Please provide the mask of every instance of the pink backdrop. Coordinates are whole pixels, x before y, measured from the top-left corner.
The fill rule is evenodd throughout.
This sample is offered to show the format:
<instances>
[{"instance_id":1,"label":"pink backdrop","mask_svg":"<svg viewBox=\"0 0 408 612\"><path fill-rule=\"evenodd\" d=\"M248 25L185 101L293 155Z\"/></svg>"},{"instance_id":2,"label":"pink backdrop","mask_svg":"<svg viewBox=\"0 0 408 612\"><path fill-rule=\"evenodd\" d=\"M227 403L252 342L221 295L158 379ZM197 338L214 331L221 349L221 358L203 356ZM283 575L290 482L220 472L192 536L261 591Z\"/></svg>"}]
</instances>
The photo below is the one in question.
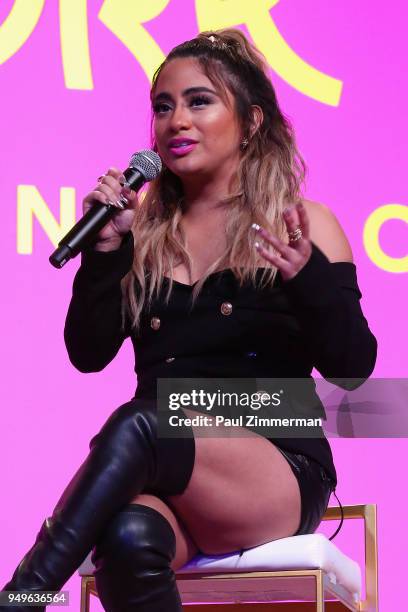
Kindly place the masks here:
<instances>
[{"instance_id":1,"label":"pink backdrop","mask_svg":"<svg viewBox=\"0 0 408 612\"><path fill-rule=\"evenodd\" d=\"M132 152L148 147L149 111L148 95L151 70L174 45L209 27L240 26L267 55L281 107L294 123L299 144L310 170L306 197L328 204L340 220L352 244L363 296L363 309L380 345L375 376L406 377L407 349L406 319L407 225L406 151L408 88L406 81L406 2L299 0L151 0L142 4L125 0L14 0L0 2L1 189L4 212L1 251L4 284L1 320L3 392L1 413L0 480L2 492L0 511L0 588L32 543L43 520L50 514L65 485L87 454L89 441L116 407L130 398L134 392L133 356L129 342L102 373L83 375L70 365L63 342L63 325L79 257L60 272L51 267L47 259L60 238L80 215L82 198L94 186L97 177L110 166L125 168ZM340 480L337 491L342 504L376 503L378 507L380 590L381 611L386 612L402 609L397 585L405 582L400 544L407 528L402 504L407 503L405 483L399 488L408 441L401 439L330 439ZM362 525L345 525L333 542L362 561ZM64 587L70 591L71 610L79 609L79 579L76 574ZM319 529L331 535L336 525Z\"/></svg>"}]
</instances>

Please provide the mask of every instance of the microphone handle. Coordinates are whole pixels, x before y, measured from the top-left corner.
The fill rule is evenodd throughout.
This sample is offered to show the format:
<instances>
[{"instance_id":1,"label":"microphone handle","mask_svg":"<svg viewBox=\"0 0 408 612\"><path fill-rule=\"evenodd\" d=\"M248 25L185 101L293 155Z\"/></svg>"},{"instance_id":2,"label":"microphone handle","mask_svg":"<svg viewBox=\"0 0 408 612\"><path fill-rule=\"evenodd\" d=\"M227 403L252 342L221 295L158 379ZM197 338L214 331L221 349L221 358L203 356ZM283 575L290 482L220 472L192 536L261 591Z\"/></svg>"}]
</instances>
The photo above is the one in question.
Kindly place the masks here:
<instances>
[{"instance_id":1,"label":"microphone handle","mask_svg":"<svg viewBox=\"0 0 408 612\"><path fill-rule=\"evenodd\" d=\"M52 265L57 268L62 268L70 259L74 257L83 249L91 243L97 233L105 226L119 209L113 205L95 202L87 212L64 237L58 244L58 248L51 254L49 260Z\"/></svg>"},{"instance_id":2,"label":"microphone handle","mask_svg":"<svg viewBox=\"0 0 408 612\"><path fill-rule=\"evenodd\" d=\"M58 244L58 248L53 252L49 258L50 263L55 267L59 269L63 267L69 260L77 255L82 250L91 244L95 236L109 221L118 211L118 208L113 205L107 204L103 204L97 200L87 212L62 239ZM125 185L136 191L143 185L146 180L137 168L127 168L123 173L126 179Z\"/></svg>"}]
</instances>

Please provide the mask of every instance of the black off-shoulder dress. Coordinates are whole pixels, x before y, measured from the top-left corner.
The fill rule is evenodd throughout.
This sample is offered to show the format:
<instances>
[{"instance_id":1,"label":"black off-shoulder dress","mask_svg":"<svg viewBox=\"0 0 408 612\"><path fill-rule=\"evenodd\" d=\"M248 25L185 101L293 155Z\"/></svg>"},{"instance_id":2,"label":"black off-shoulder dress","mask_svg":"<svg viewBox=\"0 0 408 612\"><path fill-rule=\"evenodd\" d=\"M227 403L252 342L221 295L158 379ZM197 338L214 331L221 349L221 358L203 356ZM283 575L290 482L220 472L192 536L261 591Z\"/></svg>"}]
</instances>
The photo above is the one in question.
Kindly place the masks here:
<instances>
[{"instance_id":1,"label":"black off-shoulder dress","mask_svg":"<svg viewBox=\"0 0 408 612\"><path fill-rule=\"evenodd\" d=\"M331 263L314 243L311 258L293 279L284 282L278 273L273 286L258 290L250 282L241 287L230 269L215 272L208 277L195 304L191 310L192 286L175 281L169 303L165 305L164 296L169 280L165 279L159 299L155 299L149 311L145 308L142 314L140 330L136 335L129 326L121 331L121 280L131 268L134 252L133 234L129 232L124 237L118 251L100 252L90 248L82 253L82 262L73 282L73 293L66 320L64 335L69 357L74 366L82 372L100 371L113 359L126 337L130 336L135 350L135 370L138 380L135 397L155 397L157 378L310 378L314 366L325 379L334 379L337 385L347 389L356 384L352 379L365 380L373 372L377 350L377 342L368 325L360 306L361 293L357 283L355 264L347 262ZM281 449L309 456L321 465L336 485L337 477L330 446L326 436L312 438L267 438Z\"/></svg>"}]
</instances>

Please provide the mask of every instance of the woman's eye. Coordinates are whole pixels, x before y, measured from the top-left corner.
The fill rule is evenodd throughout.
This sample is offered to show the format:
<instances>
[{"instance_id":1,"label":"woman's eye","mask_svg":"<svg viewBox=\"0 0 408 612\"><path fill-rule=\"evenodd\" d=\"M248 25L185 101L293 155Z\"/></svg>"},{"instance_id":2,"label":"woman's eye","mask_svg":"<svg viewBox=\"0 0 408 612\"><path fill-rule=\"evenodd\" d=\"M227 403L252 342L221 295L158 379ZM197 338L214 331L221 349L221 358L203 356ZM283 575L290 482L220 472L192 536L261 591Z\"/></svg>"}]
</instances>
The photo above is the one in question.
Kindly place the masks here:
<instances>
[{"instance_id":1,"label":"woman's eye","mask_svg":"<svg viewBox=\"0 0 408 612\"><path fill-rule=\"evenodd\" d=\"M208 104L212 101L210 99L205 96L195 96L197 97L193 98L192 97L191 104L194 104L194 102L198 102L198 103L201 107L201 104Z\"/></svg>"},{"instance_id":2,"label":"woman's eye","mask_svg":"<svg viewBox=\"0 0 408 612\"><path fill-rule=\"evenodd\" d=\"M156 113L160 113L166 111L169 107L169 105L162 102L158 104L155 104L153 107L154 112Z\"/></svg>"},{"instance_id":3,"label":"woman's eye","mask_svg":"<svg viewBox=\"0 0 408 612\"><path fill-rule=\"evenodd\" d=\"M211 103L211 99L205 96L194 96L190 101L189 105L193 107L198 107L206 105ZM154 114L158 115L166 113L172 108L168 103L162 102L157 102L153 107Z\"/></svg>"}]
</instances>

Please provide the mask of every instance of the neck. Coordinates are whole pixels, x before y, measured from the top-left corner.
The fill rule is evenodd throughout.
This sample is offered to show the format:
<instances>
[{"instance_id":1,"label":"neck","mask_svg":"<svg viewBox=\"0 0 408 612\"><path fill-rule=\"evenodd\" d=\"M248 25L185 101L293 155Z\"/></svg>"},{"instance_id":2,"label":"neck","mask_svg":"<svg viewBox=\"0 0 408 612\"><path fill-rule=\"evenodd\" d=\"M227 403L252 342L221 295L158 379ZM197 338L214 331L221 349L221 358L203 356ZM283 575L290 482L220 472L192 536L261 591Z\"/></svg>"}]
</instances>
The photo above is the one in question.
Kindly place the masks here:
<instances>
[{"instance_id":1,"label":"neck","mask_svg":"<svg viewBox=\"0 0 408 612\"><path fill-rule=\"evenodd\" d=\"M192 222L201 220L209 215L224 215L226 211L224 205L220 204L221 200L231 193L230 185L232 184L231 177L229 180L224 177L214 178L210 180L206 177L199 177L195 176L191 181L187 180L183 181L185 204L183 217Z\"/></svg>"}]
</instances>

